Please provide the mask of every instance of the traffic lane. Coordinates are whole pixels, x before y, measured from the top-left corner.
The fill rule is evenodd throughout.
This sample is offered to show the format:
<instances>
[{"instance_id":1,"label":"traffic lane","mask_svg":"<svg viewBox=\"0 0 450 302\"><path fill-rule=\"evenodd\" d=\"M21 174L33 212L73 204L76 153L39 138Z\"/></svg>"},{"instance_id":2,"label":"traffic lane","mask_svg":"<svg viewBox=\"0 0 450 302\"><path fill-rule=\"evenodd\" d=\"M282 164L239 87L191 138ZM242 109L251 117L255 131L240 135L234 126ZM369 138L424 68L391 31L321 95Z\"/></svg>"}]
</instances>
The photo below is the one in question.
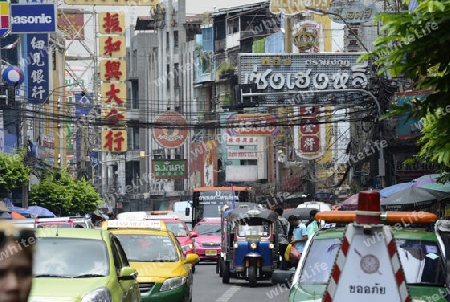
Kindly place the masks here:
<instances>
[{"instance_id":1,"label":"traffic lane","mask_svg":"<svg viewBox=\"0 0 450 302\"><path fill-rule=\"evenodd\" d=\"M258 281L258 284L256 288L250 288L247 281L242 279L230 278L230 284L223 284L222 280L216 272L215 262L202 262L196 265L196 271L194 274L193 301L198 302L217 302L240 301L256 301L260 302L269 301L287 301L289 293L289 289L285 286L275 285L271 284L270 280Z\"/></svg>"}]
</instances>

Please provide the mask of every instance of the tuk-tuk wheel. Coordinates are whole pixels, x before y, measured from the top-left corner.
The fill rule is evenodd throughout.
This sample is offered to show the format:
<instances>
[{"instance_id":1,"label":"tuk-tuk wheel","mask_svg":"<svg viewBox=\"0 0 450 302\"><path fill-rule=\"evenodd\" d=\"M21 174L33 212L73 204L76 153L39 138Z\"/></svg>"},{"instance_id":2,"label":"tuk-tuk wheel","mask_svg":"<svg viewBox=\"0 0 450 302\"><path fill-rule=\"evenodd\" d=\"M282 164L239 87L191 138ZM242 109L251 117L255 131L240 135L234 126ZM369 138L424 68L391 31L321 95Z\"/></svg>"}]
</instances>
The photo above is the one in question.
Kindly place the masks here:
<instances>
[{"instance_id":1,"label":"tuk-tuk wheel","mask_svg":"<svg viewBox=\"0 0 450 302\"><path fill-rule=\"evenodd\" d=\"M219 257L216 262L216 273L220 274L219 275L219 277L222 277L222 259L223 258Z\"/></svg>"},{"instance_id":2,"label":"tuk-tuk wheel","mask_svg":"<svg viewBox=\"0 0 450 302\"><path fill-rule=\"evenodd\" d=\"M248 274L249 286L252 287L257 287L257 267L255 259L252 259L248 268Z\"/></svg>"},{"instance_id":3,"label":"tuk-tuk wheel","mask_svg":"<svg viewBox=\"0 0 450 302\"><path fill-rule=\"evenodd\" d=\"M193 264L191 269L193 274L194 273L195 273L196 270L196 266L194 265Z\"/></svg>"},{"instance_id":4,"label":"tuk-tuk wheel","mask_svg":"<svg viewBox=\"0 0 450 302\"><path fill-rule=\"evenodd\" d=\"M230 274L230 262L228 261L222 261L222 283L225 284L229 284Z\"/></svg>"}]
</instances>

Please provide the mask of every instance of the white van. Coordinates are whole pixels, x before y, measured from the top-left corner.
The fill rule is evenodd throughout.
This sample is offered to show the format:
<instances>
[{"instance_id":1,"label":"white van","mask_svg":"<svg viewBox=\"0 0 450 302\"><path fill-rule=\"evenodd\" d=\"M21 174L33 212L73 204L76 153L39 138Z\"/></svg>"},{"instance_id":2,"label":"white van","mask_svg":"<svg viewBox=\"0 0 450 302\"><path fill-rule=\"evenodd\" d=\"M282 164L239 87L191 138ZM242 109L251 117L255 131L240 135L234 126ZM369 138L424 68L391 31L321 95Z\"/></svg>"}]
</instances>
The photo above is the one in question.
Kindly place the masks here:
<instances>
[{"instance_id":1,"label":"white van","mask_svg":"<svg viewBox=\"0 0 450 302\"><path fill-rule=\"evenodd\" d=\"M327 203L323 202L310 201L306 202L305 202L298 205L297 208L307 208L316 209L321 212L326 211L332 211L331 205Z\"/></svg>"}]
</instances>

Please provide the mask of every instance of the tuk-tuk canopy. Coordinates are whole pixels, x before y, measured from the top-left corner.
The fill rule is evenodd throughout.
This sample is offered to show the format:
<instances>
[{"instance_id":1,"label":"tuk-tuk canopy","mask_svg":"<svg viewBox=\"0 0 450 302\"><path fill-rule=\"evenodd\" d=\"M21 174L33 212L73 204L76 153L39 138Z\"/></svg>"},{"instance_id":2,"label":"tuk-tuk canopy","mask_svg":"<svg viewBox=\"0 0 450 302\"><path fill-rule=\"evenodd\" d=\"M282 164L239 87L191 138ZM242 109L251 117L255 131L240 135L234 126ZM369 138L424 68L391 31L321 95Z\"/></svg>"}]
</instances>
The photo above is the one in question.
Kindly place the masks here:
<instances>
[{"instance_id":1,"label":"tuk-tuk canopy","mask_svg":"<svg viewBox=\"0 0 450 302\"><path fill-rule=\"evenodd\" d=\"M278 215L274 212L270 210L266 209L257 209L241 208L237 208L239 209L234 209L226 211L224 215L227 221L233 222L237 222L243 220L251 218L258 218L263 219L269 221L273 223L277 221L278 219Z\"/></svg>"}]
</instances>

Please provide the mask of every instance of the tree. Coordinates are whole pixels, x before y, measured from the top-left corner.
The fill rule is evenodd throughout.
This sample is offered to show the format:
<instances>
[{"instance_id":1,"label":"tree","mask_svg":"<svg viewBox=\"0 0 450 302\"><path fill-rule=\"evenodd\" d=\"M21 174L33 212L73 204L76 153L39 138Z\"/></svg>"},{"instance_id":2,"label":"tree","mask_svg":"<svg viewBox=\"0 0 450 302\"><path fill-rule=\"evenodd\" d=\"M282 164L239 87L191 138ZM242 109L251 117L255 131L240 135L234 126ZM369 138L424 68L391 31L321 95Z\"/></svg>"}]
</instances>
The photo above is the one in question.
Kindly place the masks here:
<instances>
[{"instance_id":1,"label":"tree","mask_svg":"<svg viewBox=\"0 0 450 302\"><path fill-rule=\"evenodd\" d=\"M102 201L99 195L86 179L76 180L65 170L55 170L53 171L47 171L43 176L43 178L39 184L32 186L30 197L30 204L44 207L56 214L61 216L68 215L84 214L95 211Z\"/></svg>"},{"instance_id":2,"label":"tree","mask_svg":"<svg viewBox=\"0 0 450 302\"><path fill-rule=\"evenodd\" d=\"M12 190L16 189L28 183L31 169L24 164L24 158L26 153L25 149L17 153L0 153L0 198L4 198L8 196Z\"/></svg>"},{"instance_id":3,"label":"tree","mask_svg":"<svg viewBox=\"0 0 450 302\"><path fill-rule=\"evenodd\" d=\"M430 90L431 94L424 98L402 106L392 106L391 112L382 118L400 114L407 114L409 118L419 118L423 124L422 135L418 141L421 148L417 156L417 160L419 159L429 163L438 163L444 166L441 172L449 171L450 165L450 54L447 49L450 42L450 14L450 0L420 0L416 9L411 12L387 12L378 14L375 21L380 21L383 25L381 31L386 34L377 38L374 43L376 50L371 53L362 56L361 60L367 59L371 57L375 59L379 75L389 72L392 76L402 76L412 80L415 90ZM441 180L450 179L447 173Z\"/></svg>"}]
</instances>

